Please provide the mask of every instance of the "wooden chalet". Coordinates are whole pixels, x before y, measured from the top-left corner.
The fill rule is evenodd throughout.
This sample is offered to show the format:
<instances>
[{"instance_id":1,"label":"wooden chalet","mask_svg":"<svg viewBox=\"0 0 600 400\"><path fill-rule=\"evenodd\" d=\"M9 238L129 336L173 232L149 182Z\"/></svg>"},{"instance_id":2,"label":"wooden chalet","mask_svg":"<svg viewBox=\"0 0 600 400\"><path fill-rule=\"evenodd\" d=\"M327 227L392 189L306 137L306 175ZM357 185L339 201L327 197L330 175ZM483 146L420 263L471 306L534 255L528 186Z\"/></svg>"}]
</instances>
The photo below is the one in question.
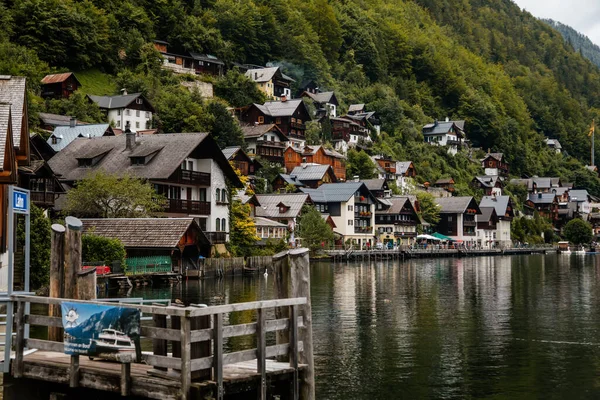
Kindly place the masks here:
<instances>
[{"instance_id":1,"label":"wooden chalet","mask_svg":"<svg viewBox=\"0 0 600 400\"><path fill-rule=\"evenodd\" d=\"M119 239L123 244L127 253L128 265L133 264L139 268L144 266L144 258L150 263L157 261L161 264L167 262L171 267L170 272L182 273L189 269L197 269L199 256L207 257L210 253L210 242L193 218L126 218L82 219L84 234L91 234L102 237Z\"/></svg>"},{"instance_id":2,"label":"wooden chalet","mask_svg":"<svg viewBox=\"0 0 600 400\"><path fill-rule=\"evenodd\" d=\"M281 174L273 181L273 189L276 190L286 189L286 186L290 183L298 188L303 187L316 188L325 183L334 183L338 181L331 166L327 164L304 164L293 169L289 175ZM296 182L300 184L299 186Z\"/></svg>"},{"instance_id":3,"label":"wooden chalet","mask_svg":"<svg viewBox=\"0 0 600 400\"><path fill-rule=\"evenodd\" d=\"M439 179L435 182L433 186L439 188L443 189L449 192L454 192L455 188L454 187L455 181L451 177L449 178L443 178Z\"/></svg>"},{"instance_id":4,"label":"wooden chalet","mask_svg":"<svg viewBox=\"0 0 600 400\"><path fill-rule=\"evenodd\" d=\"M2 151L0 151L0 244L0 253L5 253L7 249L7 226L8 202L7 198L8 194L8 185L17 184L17 162L13 142L11 105L6 103L0 103L0 142Z\"/></svg>"},{"instance_id":5,"label":"wooden chalet","mask_svg":"<svg viewBox=\"0 0 600 400\"><path fill-rule=\"evenodd\" d=\"M492 153L488 152L482 160L482 166L485 170L485 174L489 176L497 176L508 177L509 173L509 166L504 157L503 153Z\"/></svg>"},{"instance_id":6,"label":"wooden chalet","mask_svg":"<svg viewBox=\"0 0 600 400\"><path fill-rule=\"evenodd\" d=\"M26 78L24 77L5 75L0 75L0 103L7 103L11 105L12 135L12 143L14 147L17 161L19 165L28 165L30 161L28 111L28 105L26 86Z\"/></svg>"},{"instance_id":7,"label":"wooden chalet","mask_svg":"<svg viewBox=\"0 0 600 400\"><path fill-rule=\"evenodd\" d=\"M332 166L337 181L346 181L345 157L341 154L333 150L327 149L321 145L317 146L305 146L303 150L300 150L289 146L284 152L285 168L288 173L291 173L295 168L304 164L320 164Z\"/></svg>"},{"instance_id":8,"label":"wooden chalet","mask_svg":"<svg viewBox=\"0 0 600 400\"><path fill-rule=\"evenodd\" d=\"M242 129L249 156L257 156L268 161L275 162L283 166L284 162L284 151L289 140L277 125L273 124L260 124L258 125L242 125Z\"/></svg>"},{"instance_id":9,"label":"wooden chalet","mask_svg":"<svg viewBox=\"0 0 600 400\"><path fill-rule=\"evenodd\" d=\"M559 202L557 196L553 193L531 193L524 204L524 211L526 215L534 215L535 211L542 217L547 219L553 222L559 220Z\"/></svg>"},{"instance_id":10,"label":"wooden chalet","mask_svg":"<svg viewBox=\"0 0 600 400\"><path fill-rule=\"evenodd\" d=\"M476 176L471 182L471 186L477 189L483 189L484 195L488 196L497 195L501 195L503 186L502 181L498 175L487 175L485 176Z\"/></svg>"},{"instance_id":11,"label":"wooden chalet","mask_svg":"<svg viewBox=\"0 0 600 400\"><path fill-rule=\"evenodd\" d=\"M301 97L306 97L311 99L316 108L315 113L315 117L319 119L326 116L333 118L337 117L337 107L340 105L333 91L326 92L322 92L318 91L314 93L312 92L306 91L302 93Z\"/></svg>"},{"instance_id":12,"label":"wooden chalet","mask_svg":"<svg viewBox=\"0 0 600 400\"><path fill-rule=\"evenodd\" d=\"M81 84L76 77L74 73L70 72L62 73L46 75L41 81L41 97L45 99L55 99L68 98L77 90L81 87Z\"/></svg>"},{"instance_id":13,"label":"wooden chalet","mask_svg":"<svg viewBox=\"0 0 600 400\"><path fill-rule=\"evenodd\" d=\"M191 52L183 54L176 54L168 51L168 47L169 43L165 41L155 40L154 45L155 49L163 56L163 69L171 70L176 73L205 74L215 76L221 76L224 72L225 63L213 55Z\"/></svg>"},{"instance_id":14,"label":"wooden chalet","mask_svg":"<svg viewBox=\"0 0 600 400\"><path fill-rule=\"evenodd\" d=\"M241 118L243 122L253 125L270 124L275 124L290 141L291 145L297 148L304 147L305 140L306 122L312 120L309 112L304 103L301 99L293 99L295 100L275 101L267 102L262 105L258 104L253 104L242 111Z\"/></svg>"},{"instance_id":15,"label":"wooden chalet","mask_svg":"<svg viewBox=\"0 0 600 400\"><path fill-rule=\"evenodd\" d=\"M292 78L283 73L280 67L258 67L248 69L245 73L246 77L247 77L256 83L258 88L263 92L264 92L268 99L279 100L292 99L291 86L294 81Z\"/></svg>"},{"instance_id":16,"label":"wooden chalet","mask_svg":"<svg viewBox=\"0 0 600 400\"><path fill-rule=\"evenodd\" d=\"M457 241L475 243L477 222L476 221L476 215L480 215L481 211L477 203L473 197L467 196L461 197L444 197L435 199L440 208L440 220L436 227L436 231Z\"/></svg>"},{"instance_id":17,"label":"wooden chalet","mask_svg":"<svg viewBox=\"0 0 600 400\"><path fill-rule=\"evenodd\" d=\"M257 170L261 167L261 164L254 160L249 157L244 150L242 150L240 146L230 146L221 150L225 156L232 165L241 172L241 174L245 176L254 175Z\"/></svg>"},{"instance_id":18,"label":"wooden chalet","mask_svg":"<svg viewBox=\"0 0 600 400\"><path fill-rule=\"evenodd\" d=\"M391 191L386 180L384 179L366 179L362 181L376 198L380 199L386 197L390 197Z\"/></svg>"},{"instance_id":19,"label":"wooden chalet","mask_svg":"<svg viewBox=\"0 0 600 400\"><path fill-rule=\"evenodd\" d=\"M421 222L414 205L408 197L390 197L392 198L380 199L375 214L375 223L376 231L379 241L387 245L414 244L417 234L417 225Z\"/></svg>"}]
</instances>

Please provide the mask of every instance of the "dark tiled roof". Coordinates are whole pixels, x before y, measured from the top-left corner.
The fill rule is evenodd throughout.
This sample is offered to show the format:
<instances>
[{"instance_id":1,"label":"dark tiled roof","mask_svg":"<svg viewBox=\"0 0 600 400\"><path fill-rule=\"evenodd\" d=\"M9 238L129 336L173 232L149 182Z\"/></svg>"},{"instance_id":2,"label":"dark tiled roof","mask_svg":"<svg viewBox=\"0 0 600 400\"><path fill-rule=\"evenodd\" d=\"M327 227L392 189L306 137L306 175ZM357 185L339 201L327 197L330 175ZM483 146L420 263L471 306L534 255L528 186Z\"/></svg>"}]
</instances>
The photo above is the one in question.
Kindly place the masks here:
<instances>
[{"instance_id":1,"label":"dark tiled roof","mask_svg":"<svg viewBox=\"0 0 600 400\"><path fill-rule=\"evenodd\" d=\"M80 84L75 75L71 72L65 72L67 73L63 73L46 75L41 81L42 84L48 84L64 82L66 80L71 76L73 76L78 83Z\"/></svg>"},{"instance_id":2,"label":"dark tiled roof","mask_svg":"<svg viewBox=\"0 0 600 400\"><path fill-rule=\"evenodd\" d=\"M351 112L358 112L364 110L365 106L364 102L360 104L353 104L349 106L348 110L349 114Z\"/></svg>"},{"instance_id":3,"label":"dark tiled roof","mask_svg":"<svg viewBox=\"0 0 600 400\"><path fill-rule=\"evenodd\" d=\"M132 93L134 94L120 95L108 96L104 96L88 95L89 98L97 104L100 108L105 109L116 109L125 108L134 101L138 98L142 98L146 103L146 104L150 105L148 101L144 97L141 93ZM152 109L152 106L149 107Z\"/></svg>"},{"instance_id":4,"label":"dark tiled roof","mask_svg":"<svg viewBox=\"0 0 600 400\"><path fill-rule=\"evenodd\" d=\"M281 101L275 101L265 102L263 105L257 104L254 105L264 114L274 117L281 117L292 116L298 107L302 105L303 107L303 101L300 99L291 99L293 100Z\"/></svg>"},{"instance_id":5,"label":"dark tiled roof","mask_svg":"<svg viewBox=\"0 0 600 400\"><path fill-rule=\"evenodd\" d=\"M489 222L492 218L495 212L495 208L493 207L480 207L481 213L482 214L477 216L477 222Z\"/></svg>"},{"instance_id":6,"label":"dark tiled roof","mask_svg":"<svg viewBox=\"0 0 600 400\"><path fill-rule=\"evenodd\" d=\"M153 248L174 249L190 227L195 227L198 231L202 232L197 225L193 218L117 218L113 219L82 219L84 232L87 233L109 238L115 238L120 240L126 248ZM200 236L204 243L209 243L208 239L201 232Z\"/></svg>"},{"instance_id":7,"label":"dark tiled roof","mask_svg":"<svg viewBox=\"0 0 600 400\"><path fill-rule=\"evenodd\" d=\"M310 189L306 188L300 189L305 193L310 194L312 200L317 203L347 202L355 193L363 188L369 193L374 203L377 200L372 195L364 183L360 182L344 182L342 183L336 183L324 184L316 189Z\"/></svg>"},{"instance_id":8,"label":"dark tiled roof","mask_svg":"<svg viewBox=\"0 0 600 400\"><path fill-rule=\"evenodd\" d=\"M38 115L43 124L54 126L64 126L70 124L71 117L69 116L55 114L49 113L38 113ZM76 121L77 125L85 125L89 123L80 121Z\"/></svg>"},{"instance_id":9,"label":"dark tiled roof","mask_svg":"<svg viewBox=\"0 0 600 400\"><path fill-rule=\"evenodd\" d=\"M0 171L4 170L4 161L6 146L7 136L9 129L9 124L11 120L11 105L4 103L0 103Z\"/></svg>"},{"instance_id":10,"label":"dark tiled roof","mask_svg":"<svg viewBox=\"0 0 600 400\"><path fill-rule=\"evenodd\" d=\"M309 97L315 101L316 102L321 104L326 103L332 103L332 100L335 100L334 91L330 91L328 92L312 93L308 92L304 92L303 95L305 95Z\"/></svg>"},{"instance_id":11,"label":"dark tiled roof","mask_svg":"<svg viewBox=\"0 0 600 400\"><path fill-rule=\"evenodd\" d=\"M486 159L490 157L491 157L498 161L502 161L503 157L503 153L489 153L483 158Z\"/></svg>"},{"instance_id":12,"label":"dark tiled roof","mask_svg":"<svg viewBox=\"0 0 600 400\"><path fill-rule=\"evenodd\" d=\"M480 208L487 207L494 207L498 216L503 216L506 214L507 210L510 200L510 196L484 196L480 203Z\"/></svg>"},{"instance_id":13,"label":"dark tiled roof","mask_svg":"<svg viewBox=\"0 0 600 400\"><path fill-rule=\"evenodd\" d=\"M535 204L552 204L556 196L552 193L531 193L527 198Z\"/></svg>"},{"instance_id":14,"label":"dark tiled roof","mask_svg":"<svg viewBox=\"0 0 600 400\"><path fill-rule=\"evenodd\" d=\"M253 217L256 226L278 227L287 228L287 225L283 224L267 218L263 217Z\"/></svg>"},{"instance_id":15,"label":"dark tiled roof","mask_svg":"<svg viewBox=\"0 0 600 400\"><path fill-rule=\"evenodd\" d=\"M310 200L309 195L302 193L296 193L292 194L269 194L255 195L261 206L256 208L255 212L257 217L273 218L277 219L282 218L296 218L300 213L302 206ZM281 214L279 204L282 204L290 208Z\"/></svg>"},{"instance_id":16,"label":"dark tiled roof","mask_svg":"<svg viewBox=\"0 0 600 400\"><path fill-rule=\"evenodd\" d=\"M362 180L362 181L367 187L370 191L379 190L384 190L386 185L386 180L384 179L364 179L366 180Z\"/></svg>"},{"instance_id":17,"label":"dark tiled roof","mask_svg":"<svg viewBox=\"0 0 600 400\"><path fill-rule=\"evenodd\" d=\"M499 177L495 175L487 175L485 176L477 176L473 179L477 181L484 187L491 188L495 187L499 179Z\"/></svg>"},{"instance_id":18,"label":"dark tiled roof","mask_svg":"<svg viewBox=\"0 0 600 400\"><path fill-rule=\"evenodd\" d=\"M390 204L389 208L382 210L376 210L376 214L399 214L402 210L404 206L405 206L407 202L414 211L412 203L408 197L401 196L399 197L394 197L383 199Z\"/></svg>"},{"instance_id":19,"label":"dark tiled roof","mask_svg":"<svg viewBox=\"0 0 600 400\"><path fill-rule=\"evenodd\" d=\"M463 196L461 197L449 197L435 198L435 200L440 207L440 213L453 213L451 214L460 213L464 213L469 207L472 201L474 203L473 197L469 196ZM473 204L474 206L478 208L477 204Z\"/></svg>"},{"instance_id":20,"label":"dark tiled roof","mask_svg":"<svg viewBox=\"0 0 600 400\"><path fill-rule=\"evenodd\" d=\"M241 183L231 166L210 135L206 133L175 133L140 136L136 137L136 146L131 153L125 150L126 140L126 135L116 136L105 136L89 139L80 138L75 140L51 159L48 164L56 174L61 176L61 180L70 181L77 181L86 177L92 169L99 169L111 174L123 175L128 173L139 178L160 180L169 178L189 155L195 150L206 151L216 162L223 171L227 178L240 187ZM77 158L90 152L107 153L100 162L93 168L78 167ZM140 166L131 165L131 154L138 154L158 148L162 148L146 165Z\"/></svg>"},{"instance_id":21,"label":"dark tiled roof","mask_svg":"<svg viewBox=\"0 0 600 400\"><path fill-rule=\"evenodd\" d=\"M12 124L13 144L15 147L19 147L22 127L23 115L26 105L26 77L4 75L0 75L0 103L7 103L11 104L11 114Z\"/></svg>"},{"instance_id":22,"label":"dark tiled roof","mask_svg":"<svg viewBox=\"0 0 600 400\"><path fill-rule=\"evenodd\" d=\"M274 124L258 124L256 125L242 125L241 128L245 138L258 138L262 137L265 133L274 133L278 135L281 141L289 141L288 137Z\"/></svg>"},{"instance_id":23,"label":"dark tiled roof","mask_svg":"<svg viewBox=\"0 0 600 400\"><path fill-rule=\"evenodd\" d=\"M289 176L296 176L297 179L301 181L317 181L323 179L329 169L333 178L335 175L331 166L327 164L305 164L300 166L295 167Z\"/></svg>"},{"instance_id":24,"label":"dark tiled roof","mask_svg":"<svg viewBox=\"0 0 600 400\"><path fill-rule=\"evenodd\" d=\"M293 176L286 174L281 174L280 172L279 177L281 177L287 184L291 184L298 187L304 187L305 185L301 182L300 182L296 176L291 177Z\"/></svg>"}]
</instances>

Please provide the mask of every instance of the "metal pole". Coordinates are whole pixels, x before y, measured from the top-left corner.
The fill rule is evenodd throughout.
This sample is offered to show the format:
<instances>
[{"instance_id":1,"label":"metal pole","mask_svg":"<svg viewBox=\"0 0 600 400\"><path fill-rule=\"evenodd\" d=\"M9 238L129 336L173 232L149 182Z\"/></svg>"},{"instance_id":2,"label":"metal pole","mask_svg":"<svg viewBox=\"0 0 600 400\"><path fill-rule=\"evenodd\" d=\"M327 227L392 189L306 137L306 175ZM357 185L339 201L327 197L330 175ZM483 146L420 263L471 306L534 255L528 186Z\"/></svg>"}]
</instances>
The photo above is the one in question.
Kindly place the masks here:
<instances>
[{"instance_id":1,"label":"metal pole","mask_svg":"<svg viewBox=\"0 0 600 400\"><path fill-rule=\"evenodd\" d=\"M8 263L7 292L8 296L12 295L13 289L14 258L14 217L13 202L14 190L12 185L9 185L8 188Z\"/></svg>"},{"instance_id":2,"label":"metal pole","mask_svg":"<svg viewBox=\"0 0 600 400\"><path fill-rule=\"evenodd\" d=\"M591 165L594 166L595 164L595 119L593 120L592 129L592 136L591 161Z\"/></svg>"},{"instance_id":3,"label":"metal pole","mask_svg":"<svg viewBox=\"0 0 600 400\"><path fill-rule=\"evenodd\" d=\"M31 211L31 197L29 192L27 198L27 202L26 206L28 211L25 217L25 246L24 287L24 291L29 294L30 288L30 244L31 240L30 235ZM29 332L30 328L29 324L25 324L24 335L25 339L29 339ZM25 302L25 314L28 315L30 314L30 302Z\"/></svg>"}]
</instances>

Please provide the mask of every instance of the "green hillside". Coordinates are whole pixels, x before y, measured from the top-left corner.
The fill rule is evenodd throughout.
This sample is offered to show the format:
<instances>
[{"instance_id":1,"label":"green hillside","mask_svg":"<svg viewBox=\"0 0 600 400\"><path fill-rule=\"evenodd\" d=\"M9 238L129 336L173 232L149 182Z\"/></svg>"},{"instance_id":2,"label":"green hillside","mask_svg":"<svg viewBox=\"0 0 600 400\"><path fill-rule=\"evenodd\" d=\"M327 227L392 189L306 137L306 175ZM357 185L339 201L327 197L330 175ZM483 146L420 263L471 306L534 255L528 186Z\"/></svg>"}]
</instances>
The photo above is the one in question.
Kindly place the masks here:
<instances>
[{"instance_id":1,"label":"green hillside","mask_svg":"<svg viewBox=\"0 0 600 400\"><path fill-rule=\"evenodd\" d=\"M571 45L577 51L583 56L593 62L595 65L600 66L600 47L594 43L586 36L569 26L553 20L551 19L541 19L546 23L561 33L565 41Z\"/></svg>"},{"instance_id":2,"label":"green hillside","mask_svg":"<svg viewBox=\"0 0 600 400\"><path fill-rule=\"evenodd\" d=\"M343 113L349 104L361 102L378 113L384 126L371 151L414 161L421 181L452 175L458 183L458 193L470 193L466 183L480 170L476 160L479 154L449 156L442 150L422 143L421 126L438 118L466 119L466 133L474 146L505 153L515 175L555 175L600 195L598 179L583 167L589 156L589 140L586 134L592 119L599 116L600 70L568 45L557 31L517 7L511 0L253 0L202 0L196 1L108 0L80 1L72 0L3 0L0 4L0 25L9 28L0 33L0 73L21 73L32 77L31 91L36 92L36 81L50 69L101 70L114 78L114 90L125 86L130 92L143 91L155 105L159 118L156 122L164 132L210 130L222 145L240 143L239 128L226 117L226 105L240 106L262 98L246 80L233 72L215 82L215 91L224 100L207 102L177 84L179 78L159 69L160 59L150 43L154 38L170 42L170 51L189 50L214 54L227 62L279 65L299 83L307 79L316 80L320 87L335 90ZM543 142L544 136L560 139L565 155L550 154ZM100 82L94 90L108 86ZM48 106L38 101L39 110Z\"/></svg>"}]
</instances>

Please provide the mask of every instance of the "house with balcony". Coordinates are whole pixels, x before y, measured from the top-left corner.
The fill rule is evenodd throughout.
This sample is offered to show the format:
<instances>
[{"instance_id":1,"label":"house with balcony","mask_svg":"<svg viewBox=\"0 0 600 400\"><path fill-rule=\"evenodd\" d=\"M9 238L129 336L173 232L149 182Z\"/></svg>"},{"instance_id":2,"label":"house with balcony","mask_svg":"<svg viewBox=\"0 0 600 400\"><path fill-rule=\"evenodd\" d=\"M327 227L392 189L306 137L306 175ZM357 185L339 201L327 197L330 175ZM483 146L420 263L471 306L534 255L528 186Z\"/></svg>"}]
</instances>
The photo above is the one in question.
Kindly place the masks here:
<instances>
[{"instance_id":1,"label":"house with balcony","mask_svg":"<svg viewBox=\"0 0 600 400\"><path fill-rule=\"evenodd\" d=\"M337 117L333 118L329 118L329 123L332 131L332 140L335 150L340 152L345 155L350 148L355 148L360 143L370 140L369 130L360 125L359 123L350 118L344 117ZM329 117L323 117L321 121L325 118Z\"/></svg>"},{"instance_id":2,"label":"house with balcony","mask_svg":"<svg viewBox=\"0 0 600 400\"><path fill-rule=\"evenodd\" d=\"M292 99L291 86L295 79L293 79L282 72L280 67L266 67L262 68L254 68L248 69L245 73L246 76L256 83L259 89L264 92L268 99L278 101L286 99L288 100Z\"/></svg>"},{"instance_id":3,"label":"house with balcony","mask_svg":"<svg viewBox=\"0 0 600 400\"><path fill-rule=\"evenodd\" d=\"M436 181L433 186L436 188L438 188L450 193L453 193L455 190L454 186L455 182L452 177L448 177L450 178L441 178Z\"/></svg>"},{"instance_id":4,"label":"house with balcony","mask_svg":"<svg viewBox=\"0 0 600 400\"><path fill-rule=\"evenodd\" d=\"M295 168L294 168L290 174L279 174L272 183L274 191L285 191L289 183L299 188L302 187L317 188L323 184L338 182L331 166L326 164L304 164Z\"/></svg>"},{"instance_id":5,"label":"house with balcony","mask_svg":"<svg viewBox=\"0 0 600 400\"><path fill-rule=\"evenodd\" d=\"M485 157L481 160L482 168L484 168L485 175L490 176L508 177L509 173L509 166L505 159L503 153L494 153L488 152Z\"/></svg>"},{"instance_id":6,"label":"house with balcony","mask_svg":"<svg viewBox=\"0 0 600 400\"><path fill-rule=\"evenodd\" d=\"M334 150L328 149L321 145L315 146L306 146L301 150L293 147L289 147L284 151L285 167L288 174L298 167L307 164L319 164L331 166L336 177L337 181L345 181L346 179L345 157L341 154Z\"/></svg>"},{"instance_id":7,"label":"house with balcony","mask_svg":"<svg viewBox=\"0 0 600 400\"><path fill-rule=\"evenodd\" d=\"M143 130L147 130L152 128L152 117L155 110L151 103L140 93L128 94L126 90L122 89L121 95L105 96L88 95L89 100L96 103L103 112L107 115L107 119L109 123L119 129L125 129L129 126L131 131L136 132Z\"/></svg>"},{"instance_id":8,"label":"house with balcony","mask_svg":"<svg viewBox=\"0 0 600 400\"><path fill-rule=\"evenodd\" d=\"M289 100L283 99L280 101L270 101L263 104L253 104L243 110L241 114L241 119L244 123L252 125L260 125L264 124L268 125L275 124L288 139L288 145L300 149L304 149L305 141L306 122L312 120L309 112L304 103L301 99Z\"/></svg>"},{"instance_id":9,"label":"house with balcony","mask_svg":"<svg viewBox=\"0 0 600 400\"><path fill-rule=\"evenodd\" d=\"M554 193L544 193L541 192L537 193L530 193L524 205L524 213L529 216L533 216L536 211L540 216L549 220L553 224L559 220L559 203L558 199Z\"/></svg>"},{"instance_id":10,"label":"house with balcony","mask_svg":"<svg viewBox=\"0 0 600 400\"><path fill-rule=\"evenodd\" d=\"M369 130L374 129L379 136L381 129L381 122L377 115L374 111L367 111L365 104L353 104L349 106L349 108L346 117L356 121L362 126Z\"/></svg>"},{"instance_id":11,"label":"house with balcony","mask_svg":"<svg viewBox=\"0 0 600 400\"><path fill-rule=\"evenodd\" d=\"M489 196L495 195L496 196L501 196L502 192L502 181L498 175L487 175L483 176L475 176L471 182L471 186L476 189L481 189L484 193L484 195Z\"/></svg>"},{"instance_id":12,"label":"house with balcony","mask_svg":"<svg viewBox=\"0 0 600 400\"><path fill-rule=\"evenodd\" d=\"M70 72L62 73L46 75L41 81L41 97L45 99L55 99L68 98L77 90L81 87L81 84L76 77L74 73Z\"/></svg>"},{"instance_id":13,"label":"house with balcony","mask_svg":"<svg viewBox=\"0 0 600 400\"><path fill-rule=\"evenodd\" d=\"M440 233L451 238L460 243L471 246L476 245L477 216L481 215L481 211L477 203L473 197L469 196L463 196L459 197L449 197L435 198L436 203L440 206L440 220L435 229Z\"/></svg>"},{"instance_id":14,"label":"house with balcony","mask_svg":"<svg viewBox=\"0 0 600 400\"><path fill-rule=\"evenodd\" d=\"M309 194L317 210L324 214L329 214L336 226L333 231L337 236L336 244L341 245L349 242L355 247L373 246L375 242L375 207L377 200L363 182L345 182L341 183L322 184L318 189L302 188L302 192Z\"/></svg>"},{"instance_id":15,"label":"house with balcony","mask_svg":"<svg viewBox=\"0 0 600 400\"><path fill-rule=\"evenodd\" d=\"M497 232L497 225L499 221L497 214L494 207L480 207L481 215L477 215L477 246L484 249L491 249L496 248Z\"/></svg>"},{"instance_id":16,"label":"house with balcony","mask_svg":"<svg viewBox=\"0 0 600 400\"><path fill-rule=\"evenodd\" d=\"M103 136L115 136L113 128L108 124L88 124L78 125L75 118L71 118L69 124L65 126L57 126L47 140L47 144L57 153L66 147L74 140L78 138L93 138Z\"/></svg>"},{"instance_id":17,"label":"house with balcony","mask_svg":"<svg viewBox=\"0 0 600 400\"><path fill-rule=\"evenodd\" d=\"M227 159L235 168L239 170L242 175L247 176L253 176L256 172L262 166L259 162L250 158L246 152L239 146L230 146L222 149L223 154Z\"/></svg>"},{"instance_id":18,"label":"house with balcony","mask_svg":"<svg viewBox=\"0 0 600 400\"><path fill-rule=\"evenodd\" d=\"M383 155L378 155L370 157L376 166L376 170L379 179L385 179L389 182L394 182L401 193L409 193L414 187L414 179L416 176L416 170L412 161L396 161Z\"/></svg>"},{"instance_id":19,"label":"house with balcony","mask_svg":"<svg viewBox=\"0 0 600 400\"><path fill-rule=\"evenodd\" d=\"M386 180L384 179L365 179L360 181L366 185L369 190L375 197L379 199L391 197L392 193L390 189ZM378 204L378 209L380 209L381 204Z\"/></svg>"},{"instance_id":20,"label":"house with balcony","mask_svg":"<svg viewBox=\"0 0 600 400\"><path fill-rule=\"evenodd\" d=\"M392 197L379 200L381 207L378 206L375 212L375 224L377 239L387 247L392 247L395 245L410 245L415 243L417 234L417 226L420 222L417 211L408 197Z\"/></svg>"},{"instance_id":21,"label":"house with balcony","mask_svg":"<svg viewBox=\"0 0 600 400\"><path fill-rule=\"evenodd\" d=\"M317 119L321 119L322 117L326 117L335 118L337 115L337 108L339 104L334 92L333 91L323 92L318 91L316 92L306 91L301 94L301 97L306 97L311 99L316 108L314 117Z\"/></svg>"},{"instance_id":22,"label":"house with balcony","mask_svg":"<svg viewBox=\"0 0 600 400\"><path fill-rule=\"evenodd\" d=\"M447 147L448 153L455 155L458 151L460 149L466 146L466 136L464 130L464 120L450 121L447 117L446 120L441 122L436 120L434 123L428 124L423 127L422 131L425 143L428 143L432 145Z\"/></svg>"},{"instance_id":23,"label":"house with balcony","mask_svg":"<svg viewBox=\"0 0 600 400\"><path fill-rule=\"evenodd\" d=\"M290 139L274 124L255 124L251 125L241 125L248 154L251 158L257 156L267 161L277 163L283 166L284 162L284 152Z\"/></svg>"},{"instance_id":24,"label":"house with balcony","mask_svg":"<svg viewBox=\"0 0 600 400\"><path fill-rule=\"evenodd\" d=\"M490 236L494 239L493 245L497 248L508 248L512 246L511 231L511 223L515 215L512 202L509 196L492 196L484 196L479 205L483 213L483 208L494 208L496 217L494 231L496 232ZM481 222L492 222L493 216L486 214L484 218L477 217L478 223L481 218ZM489 230L492 227L486 226L485 228ZM485 235L480 238L483 240Z\"/></svg>"},{"instance_id":25,"label":"house with balcony","mask_svg":"<svg viewBox=\"0 0 600 400\"><path fill-rule=\"evenodd\" d=\"M259 239L257 242L257 245L262 246L266 245L270 241L275 241L286 240L288 233L288 227L286 224L278 222L274 220L262 217L253 217L256 229L256 234Z\"/></svg>"},{"instance_id":26,"label":"house with balcony","mask_svg":"<svg viewBox=\"0 0 600 400\"><path fill-rule=\"evenodd\" d=\"M254 196L260 205L255 208L255 216L269 219L286 225L289 233L288 243L292 246L296 246L296 235L298 219L301 214L303 205L313 205L310 195L303 193L290 193L286 194L258 194Z\"/></svg>"},{"instance_id":27,"label":"house with balcony","mask_svg":"<svg viewBox=\"0 0 600 400\"><path fill-rule=\"evenodd\" d=\"M162 68L176 73L185 74L205 74L215 76L221 76L224 72L224 62L219 59L214 55L191 52L182 54L176 54L168 51L168 47L169 43L165 41L155 40L154 45L156 49L161 55L163 59L163 63Z\"/></svg>"},{"instance_id":28,"label":"house with balcony","mask_svg":"<svg viewBox=\"0 0 600 400\"><path fill-rule=\"evenodd\" d=\"M75 140L50 160L49 165L61 182L71 186L83 179L92 171L101 170L106 173L122 176L126 174L142 179L152 184L157 192L164 195L168 201L164 211L167 217L193 217L213 245L222 245L227 241L230 228L229 217L229 199L226 180L239 189L243 186L235 172L209 133L183 133L137 136L131 132L118 136L105 136L88 139L80 138ZM220 246L219 252L224 254L225 248Z\"/></svg>"}]
</instances>

